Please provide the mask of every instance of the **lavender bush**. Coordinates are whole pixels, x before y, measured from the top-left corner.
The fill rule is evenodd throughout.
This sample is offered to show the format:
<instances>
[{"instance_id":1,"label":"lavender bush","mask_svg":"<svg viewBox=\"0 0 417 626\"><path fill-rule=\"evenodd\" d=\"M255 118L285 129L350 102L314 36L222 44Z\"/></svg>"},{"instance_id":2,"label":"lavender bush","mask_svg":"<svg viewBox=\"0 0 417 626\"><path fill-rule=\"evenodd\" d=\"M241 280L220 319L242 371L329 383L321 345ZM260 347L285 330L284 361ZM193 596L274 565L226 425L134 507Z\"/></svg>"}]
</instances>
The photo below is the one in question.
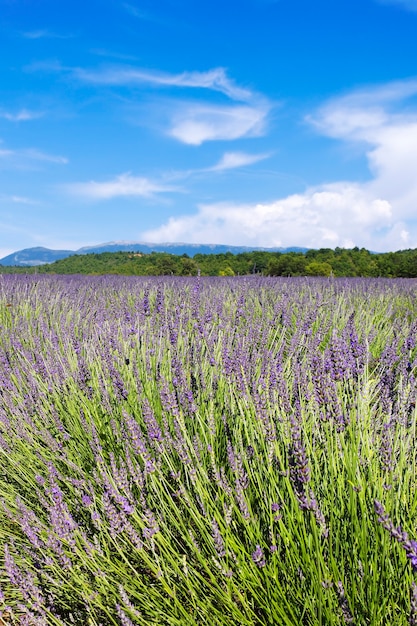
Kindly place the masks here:
<instances>
[{"instance_id":1,"label":"lavender bush","mask_svg":"<svg viewBox=\"0 0 417 626\"><path fill-rule=\"evenodd\" d=\"M195 626L404 625L417 623L416 368L417 282L410 280L218 278L192 278L52 277L34 276L0 276L0 623L20 625L129 625Z\"/></svg>"}]
</instances>

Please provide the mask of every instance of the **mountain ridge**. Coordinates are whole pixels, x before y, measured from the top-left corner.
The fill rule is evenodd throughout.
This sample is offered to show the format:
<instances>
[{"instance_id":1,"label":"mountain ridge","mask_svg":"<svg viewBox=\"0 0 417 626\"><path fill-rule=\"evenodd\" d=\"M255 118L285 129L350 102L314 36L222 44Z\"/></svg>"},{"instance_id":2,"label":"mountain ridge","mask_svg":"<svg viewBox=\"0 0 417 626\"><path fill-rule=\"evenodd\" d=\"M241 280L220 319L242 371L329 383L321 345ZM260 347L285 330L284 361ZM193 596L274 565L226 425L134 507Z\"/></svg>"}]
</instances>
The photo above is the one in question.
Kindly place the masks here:
<instances>
[{"instance_id":1,"label":"mountain ridge","mask_svg":"<svg viewBox=\"0 0 417 626\"><path fill-rule=\"evenodd\" d=\"M0 265L6 266L29 267L48 264L74 255L97 254L104 252L135 252L148 254L152 252L166 252L171 254L182 255L186 254L191 257L197 254L223 254L229 252L236 254L244 252L258 251L279 252L285 253L292 252L305 252L309 248L299 247L281 247L237 246L222 244L201 244L168 242L159 244L144 242L115 241L91 246L85 246L75 250L57 250L41 247L26 248L12 253L0 259Z\"/></svg>"}]
</instances>

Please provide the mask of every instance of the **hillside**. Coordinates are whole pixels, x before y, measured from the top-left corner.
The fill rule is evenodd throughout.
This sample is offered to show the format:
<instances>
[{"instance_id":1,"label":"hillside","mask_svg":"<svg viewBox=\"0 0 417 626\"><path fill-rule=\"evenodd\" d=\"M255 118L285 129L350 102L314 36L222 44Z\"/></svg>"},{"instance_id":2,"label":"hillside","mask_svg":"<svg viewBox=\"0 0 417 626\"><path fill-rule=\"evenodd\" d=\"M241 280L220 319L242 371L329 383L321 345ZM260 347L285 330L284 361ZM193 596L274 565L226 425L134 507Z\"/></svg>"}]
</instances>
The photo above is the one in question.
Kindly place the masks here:
<instances>
[{"instance_id":1,"label":"hillside","mask_svg":"<svg viewBox=\"0 0 417 626\"><path fill-rule=\"evenodd\" d=\"M183 276L199 274L209 276L223 275L225 276L259 274L274 276L325 276L404 277L408 278L417 277L417 250L408 250L395 252L374 254L364 249L354 248L349 250L337 248L331 249L309 250L305 253L297 252L284 253L261 251L242 252L238 254L228 252L220 254L195 254L193 258L185 254L181 256L167 253L155 252L148 254L137 252L110 252L75 255L35 267L20 267L0 266L0 273L44 273L101 275L108 274L131 275L179 275Z\"/></svg>"},{"instance_id":2,"label":"hillside","mask_svg":"<svg viewBox=\"0 0 417 626\"><path fill-rule=\"evenodd\" d=\"M77 250L55 250L43 247L28 248L14 252L0 259L0 265L25 267L36 266L56 261L74 255L98 254L106 252L133 252L147 254L154 252L167 253L177 255L186 255L193 257L198 254L220 254L229 253L236 254L260 250L270 252L306 252L306 248L297 247L279 248L265 248L216 244L165 243L158 244L143 242L128 242L120 241L100 244L93 246L83 247Z\"/></svg>"}]
</instances>

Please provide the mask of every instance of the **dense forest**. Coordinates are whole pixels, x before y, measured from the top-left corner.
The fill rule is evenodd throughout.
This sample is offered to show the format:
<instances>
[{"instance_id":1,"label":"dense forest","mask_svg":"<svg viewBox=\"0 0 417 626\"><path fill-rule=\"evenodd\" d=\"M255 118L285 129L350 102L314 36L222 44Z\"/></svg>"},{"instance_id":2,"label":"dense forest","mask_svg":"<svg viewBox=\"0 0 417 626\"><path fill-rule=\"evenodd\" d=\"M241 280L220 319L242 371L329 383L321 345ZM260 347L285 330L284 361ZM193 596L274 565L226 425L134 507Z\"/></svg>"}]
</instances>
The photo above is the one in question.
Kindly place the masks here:
<instances>
[{"instance_id":1,"label":"dense forest","mask_svg":"<svg viewBox=\"0 0 417 626\"><path fill-rule=\"evenodd\" d=\"M198 254L191 258L186 255L179 256L167 253L154 253L148 254L123 252L80 255L74 255L52 263L34 267L14 267L0 266L0 273L42 273L99 275L104 274L137 275L189 275L226 276L256 274L275 276L400 277L417 277L417 249L385 253L372 253L365 249L356 248L350 249L332 249L324 248L317 250L311 249L304 253L293 252L283 253L256 251L235 254Z\"/></svg>"}]
</instances>

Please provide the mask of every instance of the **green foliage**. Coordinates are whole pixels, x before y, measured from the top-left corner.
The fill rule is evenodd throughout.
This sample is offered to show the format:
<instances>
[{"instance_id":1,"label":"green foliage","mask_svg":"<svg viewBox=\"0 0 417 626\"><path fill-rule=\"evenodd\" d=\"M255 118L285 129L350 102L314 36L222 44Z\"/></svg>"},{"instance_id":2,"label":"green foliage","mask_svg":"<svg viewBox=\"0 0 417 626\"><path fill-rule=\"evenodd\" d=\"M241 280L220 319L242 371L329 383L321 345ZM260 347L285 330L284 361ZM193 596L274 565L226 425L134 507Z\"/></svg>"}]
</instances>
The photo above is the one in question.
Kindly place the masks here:
<instances>
[{"instance_id":1,"label":"green foliage","mask_svg":"<svg viewBox=\"0 0 417 626\"><path fill-rule=\"evenodd\" d=\"M306 275L311 276L329 276L333 273L332 266L327 262L321 261L312 261L305 266Z\"/></svg>"},{"instance_id":2,"label":"green foliage","mask_svg":"<svg viewBox=\"0 0 417 626\"><path fill-rule=\"evenodd\" d=\"M398 536L400 526L414 541L417 527L416 398L417 349L415 343L417 308L414 283L401 281L240 278L232 279L142 279L45 276L3 279L0 303L0 591L0 620L8 624L177 626L407 626L410 622L410 593L415 575L403 547L376 518L374 500L382 501ZM151 260L162 271L173 271L162 256ZM307 480L302 487L296 473L306 469ZM308 264L327 262L310 254Z\"/></svg>"},{"instance_id":3,"label":"green foliage","mask_svg":"<svg viewBox=\"0 0 417 626\"><path fill-rule=\"evenodd\" d=\"M154 276L162 275L185 276L194 276L199 273L203 276L225 276L259 274L270 276L324 276L347 277L417 277L417 250L407 250L385 253L372 253L365 249L325 248L299 253L295 252L281 253L262 251L245 252L235 255L230 252L221 254L198 254L191 258L186 255L180 256L168 253L155 253L145 254L130 252L124 252L76 255L41 266L24 268L0 266L0 274L13 273L27 274L38 273L102 275L108 274Z\"/></svg>"}]
</instances>

